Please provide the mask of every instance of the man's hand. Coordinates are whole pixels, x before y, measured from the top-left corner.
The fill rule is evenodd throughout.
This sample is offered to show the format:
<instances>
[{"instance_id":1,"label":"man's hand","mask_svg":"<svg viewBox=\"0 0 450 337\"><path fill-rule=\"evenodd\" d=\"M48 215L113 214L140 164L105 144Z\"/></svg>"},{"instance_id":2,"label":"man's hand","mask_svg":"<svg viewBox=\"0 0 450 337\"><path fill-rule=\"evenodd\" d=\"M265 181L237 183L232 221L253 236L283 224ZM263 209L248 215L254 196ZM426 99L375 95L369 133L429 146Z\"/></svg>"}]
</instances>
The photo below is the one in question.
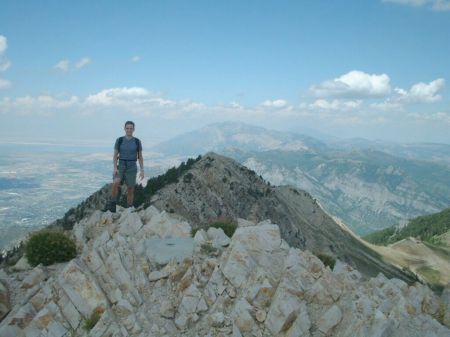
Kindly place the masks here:
<instances>
[{"instance_id":1,"label":"man's hand","mask_svg":"<svg viewBox=\"0 0 450 337\"><path fill-rule=\"evenodd\" d=\"M140 173L139 175L140 179L144 179L144 170L143 171L141 168Z\"/></svg>"},{"instance_id":2,"label":"man's hand","mask_svg":"<svg viewBox=\"0 0 450 337\"><path fill-rule=\"evenodd\" d=\"M118 171L116 167L113 171L113 179L116 178L117 174L118 176Z\"/></svg>"}]
</instances>

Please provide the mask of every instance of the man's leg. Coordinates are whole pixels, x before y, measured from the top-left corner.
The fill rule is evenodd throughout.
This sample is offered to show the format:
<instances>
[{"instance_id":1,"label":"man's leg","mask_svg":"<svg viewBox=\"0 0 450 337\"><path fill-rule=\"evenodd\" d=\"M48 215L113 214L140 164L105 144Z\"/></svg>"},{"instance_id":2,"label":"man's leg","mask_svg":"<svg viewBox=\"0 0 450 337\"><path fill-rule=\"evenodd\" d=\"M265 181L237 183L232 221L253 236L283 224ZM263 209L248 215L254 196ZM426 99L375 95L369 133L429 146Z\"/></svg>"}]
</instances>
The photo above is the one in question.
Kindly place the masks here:
<instances>
[{"instance_id":1,"label":"man's leg","mask_svg":"<svg viewBox=\"0 0 450 337\"><path fill-rule=\"evenodd\" d=\"M117 198L120 186L121 181L120 178L117 178L113 180L112 187L112 191L111 196L112 194L112 199L113 201L117 201Z\"/></svg>"},{"instance_id":2,"label":"man's leg","mask_svg":"<svg viewBox=\"0 0 450 337\"><path fill-rule=\"evenodd\" d=\"M129 207L133 206L134 196L134 187L127 187L127 203L128 207Z\"/></svg>"},{"instance_id":3,"label":"man's leg","mask_svg":"<svg viewBox=\"0 0 450 337\"><path fill-rule=\"evenodd\" d=\"M134 198L134 187L136 184L137 167L133 167L128 169L125 176L126 180L127 190L127 206L129 207L133 206Z\"/></svg>"}]
</instances>

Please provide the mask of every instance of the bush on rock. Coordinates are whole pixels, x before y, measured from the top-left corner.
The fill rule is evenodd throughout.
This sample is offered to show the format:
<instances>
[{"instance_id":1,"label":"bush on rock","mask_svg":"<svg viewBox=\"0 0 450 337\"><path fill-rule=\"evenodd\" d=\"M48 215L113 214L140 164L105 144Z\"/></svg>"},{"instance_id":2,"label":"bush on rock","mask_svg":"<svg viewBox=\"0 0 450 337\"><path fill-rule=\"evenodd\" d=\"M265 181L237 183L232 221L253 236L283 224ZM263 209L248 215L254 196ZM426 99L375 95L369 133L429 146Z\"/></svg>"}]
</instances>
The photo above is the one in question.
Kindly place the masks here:
<instances>
[{"instance_id":1,"label":"bush on rock","mask_svg":"<svg viewBox=\"0 0 450 337\"><path fill-rule=\"evenodd\" d=\"M27 259L31 266L35 266L41 263L44 265L50 265L54 263L69 261L76 256L76 247L75 242L60 231L43 230L38 232L33 233L26 244L25 253Z\"/></svg>"}]
</instances>

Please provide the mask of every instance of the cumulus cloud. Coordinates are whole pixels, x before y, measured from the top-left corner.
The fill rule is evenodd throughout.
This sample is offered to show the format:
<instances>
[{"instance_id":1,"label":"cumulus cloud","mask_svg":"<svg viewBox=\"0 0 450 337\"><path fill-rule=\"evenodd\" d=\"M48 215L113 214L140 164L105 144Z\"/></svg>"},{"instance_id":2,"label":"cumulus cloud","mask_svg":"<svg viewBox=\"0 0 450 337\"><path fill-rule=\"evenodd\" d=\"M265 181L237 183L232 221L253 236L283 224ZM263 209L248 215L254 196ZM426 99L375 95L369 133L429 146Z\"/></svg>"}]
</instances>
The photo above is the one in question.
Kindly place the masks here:
<instances>
[{"instance_id":1,"label":"cumulus cloud","mask_svg":"<svg viewBox=\"0 0 450 337\"><path fill-rule=\"evenodd\" d=\"M335 99L331 101L323 99L319 99L308 106L312 109L331 110L335 110L335 111L339 110L343 111L348 110L353 110L359 108L362 104L362 100L343 100Z\"/></svg>"},{"instance_id":2,"label":"cumulus cloud","mask_svg":"<svg viewBox=\"0 0 450 337\"><path fill-rule=\"evenodd\" d=\"M53 68L58 71L64 73L68 72L72 70L78 70L82 68L91 63L91 59L88 57L84 57L79 60L72 66L70 61L68 59L64 59L58 62Z\"/></svg>"},{"instance_id":3,"label":"cumulus cloud","mask_svg":"<svg viewBox=\"0 0 450 337\"><path fill-rule=\"evenodd\" d=\"M66 59L59 61L54 67L55 70L62 72L67 72L69 71L70 61Z\"/></svg>"},{"instance_id":4,"label":"cumulus cloud","mask_svg":"<svg viewBox=\"0 0 450 337\"><path fill-rule=\"evenodd\" d=\"M174 104L174 101L166 100L160 97L144 88L138 87L124 87L120 88L112 88L103 90L96 94L90 95L86 98L86 104L107 106L116 105L125 105L130 104L141 105L152 104L162 106L169 106Z\"/></svg>"},{"instance_id":5,"label":"cumulus cloud","mask_svg":"<svg viewBox=\"0 0 450 337\"><path fill-rule=\"evenodd\" d=\"M11 86L11 82L7 80L1 79L0 77L0 89L6 89L10 87Z\"/></svg>"},{"instance_id":6,"label":"cumulus cloud","mask_svg":"<svg viewBox=\"0 0 450 337\"><path fill-rule=\"evenodd\" d=\"M11 63L5 56L7 48L8 48L7 39L5 36L1 35L0 36L0 72L6 71L9 67L10 67Z\"/></svg>"},{"instance_id":7,"label":"cumulus cloud","mask_svg":"<svg viewBox=\"0 0 450 337\"><path fill-rule=\"evenodd\" d=\"M446 11L450 10L450 1L446 0L382 0L382 2L386 2L416 7L421 7L425 6L430 8L436 11Z\"/></svg>"},{"instance_id":8,"label":"cumulus cloud","mask_svg":"<svg viewBox=\"0 0 450 337\"><path fill-rule=\"evenodd\" d=\"M383 74L368 74L361 71L354 70L332 80L327 80L318 85L313 85L309 90L311 94L317 97L348 97L355 98L382 97L388 95L391 91L389 75Z\"/></svg>"},{"instance_id":9,"label":"cumulus cloud","mask_svg":"<svg viewBox=\"0 0 450 337\"><path fill-rule=\"evenodd\" d=\"M388 112L396 111L400 112L405 110L405 107L414 104L431 104L440 101L443 97L438 93L445 87L445 79L440 78L428 83L419 82L415 84L408 90L400 88L395 88L392 95L381 102L375 102L370 104L370 107L376 110Z\"/></svg>"},{"instance_id":10,"label":"cumulus cloud","mask_svg":"<svg viewBox=\"0 0 450 337\"><path fill-rule=\"evenodd\" d=\"M448 124L450 125L450 113L444 112L437 112L435 113L410 113L409 112L408 117L416 121L421 122L425 121L430 122L437 122L441 123Z\"/></svg>"},{"instance_id":11,"label":"cumulus cloud","mask_svg":"<svg viewBox=\"0 0 450 337\"><path fill-rule=\"evenodd\" d=\"M90 58L86 57L81 58L75 65L75 68L78 69L79 69L87 65L92 62L91 61Z\"/></svg>"},{"instance_id":12,"label":"cumulus cloud","mask_svg":"<svg viewBox=\"0 0 450 337\"><path fill-rule=\"evenodd\" d=\"M397 101L393 101L392 99L388 99L383 102L378 102L370 104L370 107L376 110L379 110L387 112L394 111L399 111L403 110L404 105L401 103Z\"/></svg>"},{"instance_id":13,"label":"cumulus cloud","mask_svg":"<svg viewBox=\"0 0 450 337\"><path fill-rule=\"evenodd\" d=\"M40 95L38 96L23 96L12 99L13 98L6 97L0 100L0 111L7 113L15 113L21 115L37 114L38 115L51 115L54 111L64 109L72 108L79 105L80 101L77 96L73 96L65 98L59 98L48 95Z\"/></svg>"},{"instance_id":14,"label":"cumulus cloud","mask_svg":"<svg viewBox=\"0 0 450 337\"><path fill-rule=\"evenodd\" d=\"M281 108L286 107L288 104L289 103L285 100L281 99L277 99L275 100L267 100L261 103L261 105L266 107Z\"/></svg>"},{"instance_id":15,"label":"cumulus cloud","mask_svg":"<svg viewBox=\"0 0 450 337\"><path fill-rule=\"evenodd\" d=\"M0 56L2 56L5 52L7 48L7 40L5 36L1 35L0 36Z\"/></svg>"},{"instance_id":16,"label":"cumulus cloud","mask_svg":"<svg viewBox=\"0 0 450 337\"><path fill-rule=\"evenodd\" d=\"M4 35L0 35L0 72L4 72L5 71L10 67L11 63L6 57L5 55L8 47L7 43L7 39ZM0 90L3 89L9 88L11 86L11 82L7 80L0 78Z\"/></svg>"},{"instance_id":17,"label":"cumulus cloud","mask_svg":"<svg viewBox=\"0 0 450 337\"><path fill-rule=\"evenodd\" d=\"M140 61L141 59L141 57L137 55L135 57L134 55L131 59L131 62L136 63Z\"/></svg>"},{"instance_id":18,"label":"cumulus cloud","mask_svg":"<svg viewBox=\"0 0 450 337\"><path fill-rule=\"evenodd\" d=\"M442 99L441 95L438 94L439 91L444 88L445 84L445 80L441 78L435 80L428 83L419 82L419 83L413 85L409 90L405 90L400 88L396 88L395 91L398 95L398 99L400 102L415 103L431 103L436 102Z\"/></svg>"}]
</instances>

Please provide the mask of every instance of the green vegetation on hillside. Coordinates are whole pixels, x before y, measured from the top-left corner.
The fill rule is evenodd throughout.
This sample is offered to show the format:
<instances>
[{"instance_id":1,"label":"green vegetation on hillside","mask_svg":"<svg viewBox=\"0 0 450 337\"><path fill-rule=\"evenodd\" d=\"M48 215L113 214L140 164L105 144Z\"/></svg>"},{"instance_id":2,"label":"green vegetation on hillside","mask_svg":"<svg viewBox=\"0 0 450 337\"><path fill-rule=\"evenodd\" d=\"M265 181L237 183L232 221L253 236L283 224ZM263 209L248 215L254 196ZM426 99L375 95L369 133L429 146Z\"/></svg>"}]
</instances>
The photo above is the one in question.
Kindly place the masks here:
<instances>
[{"instance_id":1,"label":"green vegetation on hillside","mask_svg":"<svg viewBox=\"0 0 450 337\"><path fill-rule=\"evenodd\" d=\"M153 195L159 190L165 186L169 184L178 182L179 178L197 162L201 159L201 154L195 159L189 158L186 162L182 162L178 167L173 167L168 170L163 174L156 177L151 178L148 180L145 188L140 185L136 185L135 190L134 201L134 205L136 208L144 204L145 207L149 206L150 200ZM192 178L192 174L184 179L184 182L189 182ZM126 203L126 196L123 196L121 202L125 207Z\"/></svg>"},{"instance_id":2,"label":"green vegetation on hillside","mask_svg":"<svg viewBox=\"0 0 450 337\"><path fill-rule=\"evenodd\" d=\"M393 243L409 237L414 237L423 241L436 244L435 237L444 233L450 230L450 207L438 213L418 217L412 220L404 227L399 229L395 226L394 226L375 232L364 237L365 240L374 244L385 245Z\"/></svg>"}]
</instances>

